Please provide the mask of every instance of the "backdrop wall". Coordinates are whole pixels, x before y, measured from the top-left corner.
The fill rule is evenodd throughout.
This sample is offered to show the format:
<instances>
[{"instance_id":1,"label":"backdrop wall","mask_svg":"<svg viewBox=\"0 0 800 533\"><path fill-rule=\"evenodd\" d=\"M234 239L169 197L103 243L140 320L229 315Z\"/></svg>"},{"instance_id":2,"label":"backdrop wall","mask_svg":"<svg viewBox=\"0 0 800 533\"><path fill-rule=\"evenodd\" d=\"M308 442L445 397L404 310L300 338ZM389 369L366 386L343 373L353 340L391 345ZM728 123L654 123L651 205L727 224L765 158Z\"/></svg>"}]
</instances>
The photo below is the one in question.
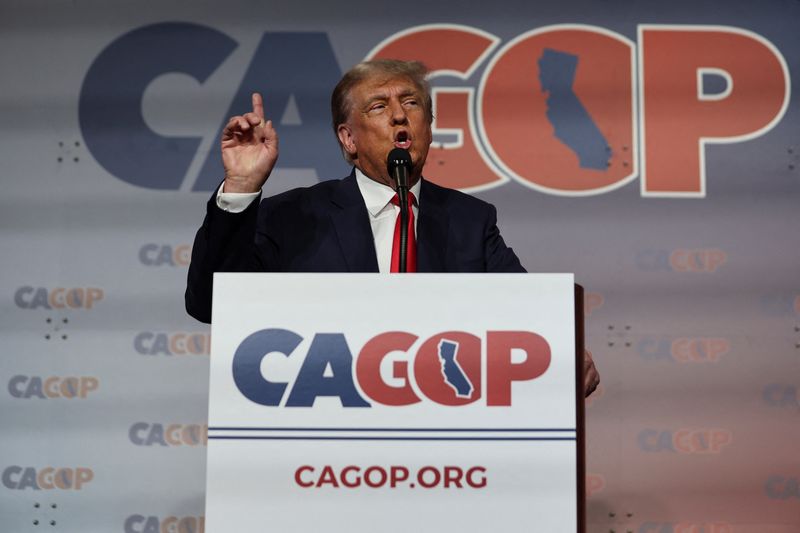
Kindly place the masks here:
<instances>
[{"instance_id":1,"label":"backdrop wall","mask_svg":"<svg viewBox=\"0 0 800 533\"><path fill-rule=\"evenodd\" d=\"M587 408L590 530L665 533L791 532L800 530L800 488L798 375L800 360L800 210L800 122L793 75L800 65L800 3L792 1L745 2L501 2L467 8L457 2L332 3L25 1L0 3L0 157L3 162L0 202L0 309L0 531L194 532L203 530L209 329L184 314L183 293L191 243L208 198L221 179L217 148L219 131L228 117L248 109L250 91L260 90L281 137L281 156L265 195L347 175L329 124L329 92L343 71L368 56L416 57L431 66L435 98L435 143L425 173L434 181L467 190L497 205L503 234L531 272L574 272L587 291L588 341L603 379Z\"/></svg>"}]
</instances>

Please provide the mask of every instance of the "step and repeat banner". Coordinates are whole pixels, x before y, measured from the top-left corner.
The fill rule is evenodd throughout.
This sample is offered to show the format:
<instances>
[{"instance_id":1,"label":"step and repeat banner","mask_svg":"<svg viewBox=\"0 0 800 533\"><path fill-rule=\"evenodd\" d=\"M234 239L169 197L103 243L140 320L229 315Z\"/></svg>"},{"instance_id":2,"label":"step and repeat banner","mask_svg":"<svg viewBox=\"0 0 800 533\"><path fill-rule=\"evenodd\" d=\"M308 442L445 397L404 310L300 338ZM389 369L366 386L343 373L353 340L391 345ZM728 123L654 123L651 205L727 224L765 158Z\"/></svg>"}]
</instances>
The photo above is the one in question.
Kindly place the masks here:
<instances>
[{"instance_id":1,"label":"step and repeat banner","mask_svg":"<svg viewBox=\"0 0 800 533\"><path fill-rule=\"evenodd\" d=\"M419 58L430 67L435 111L434 140L424 174L434 182L464 190L497 205L502 233L530 272L571 272L586 289L587 346L594 354L603 382L587 404L587 487L589 531L653 533L774 533L800 530L800 457L797 452L800 372L800 119L793 76L800 67L800 3L793 0L705 2L500 2L472 7L451 1L396 4L360 1L332 3L27 1L0 1L0 159L2 163L0 295L0 530L142 533L198 533L205 529L210 329L185 315L182 298L192 242L209 197L222 178L217 139L227 117L248 110L251 91L260 91L281 138L280 160L264 191L268 195L348 174L330 125L329 94L343 72L366 57Z\"/></svg>"}]
</instances>

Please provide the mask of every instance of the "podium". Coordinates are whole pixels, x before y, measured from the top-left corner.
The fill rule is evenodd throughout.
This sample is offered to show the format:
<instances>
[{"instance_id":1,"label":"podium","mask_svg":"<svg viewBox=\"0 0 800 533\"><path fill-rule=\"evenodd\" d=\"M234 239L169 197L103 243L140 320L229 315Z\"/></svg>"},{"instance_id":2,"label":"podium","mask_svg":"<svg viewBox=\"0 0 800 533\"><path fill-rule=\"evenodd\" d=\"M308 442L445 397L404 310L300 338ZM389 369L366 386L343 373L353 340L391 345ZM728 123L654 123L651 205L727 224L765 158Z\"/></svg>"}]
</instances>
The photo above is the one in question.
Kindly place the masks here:
<instances>
[{"instance_id":1,"label":"podium","mask_svg":"<svg viewBox=\"0 0 800 533\"><path fill-rule=\"evenodd\" d=\"M206 509L206 532L381 533L436 532L584 532L583 355L582 295L571 274L422 274L383 276L375 274L215 274L212 326Z\"/></svg>"}]
</instances>

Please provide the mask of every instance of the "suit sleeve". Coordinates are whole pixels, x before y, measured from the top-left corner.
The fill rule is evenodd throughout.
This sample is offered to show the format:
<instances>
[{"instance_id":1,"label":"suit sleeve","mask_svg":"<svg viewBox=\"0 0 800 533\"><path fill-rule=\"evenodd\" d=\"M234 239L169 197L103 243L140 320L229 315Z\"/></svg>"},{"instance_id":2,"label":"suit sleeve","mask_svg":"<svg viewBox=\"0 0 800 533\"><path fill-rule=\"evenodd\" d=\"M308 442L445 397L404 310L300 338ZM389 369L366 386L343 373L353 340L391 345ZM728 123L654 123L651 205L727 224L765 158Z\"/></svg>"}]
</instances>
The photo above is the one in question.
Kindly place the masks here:
<instances>
[{"instance_id":1,"label":"suit sleeve","mask_svg":"<svg viewBox=\"0 0 800 533\"><path fill-rule=\"evenodd\" d=\"M266 270L259 256L254 242L260 202L255 199L242 213L229 213L216 206L216 192L208 202L205 220L195 236L187 278L185 297L186 310L191 316L203 322L210 323L214 272L249 272Z\"/></svg>"},{"instance_id":2,"label":"suit sleeve","mask_svg":"<svg viewBox=\"0 0 800 533\"><path fill-rule=\"evenodd\" d=\"M489 205L489 211L484 234L484 252L486 260L486 272L513 273L523 273L527 272L512 249L506 245L497 226L497 216L496 209L493 205Z\"/></svg>"}]
</instances>

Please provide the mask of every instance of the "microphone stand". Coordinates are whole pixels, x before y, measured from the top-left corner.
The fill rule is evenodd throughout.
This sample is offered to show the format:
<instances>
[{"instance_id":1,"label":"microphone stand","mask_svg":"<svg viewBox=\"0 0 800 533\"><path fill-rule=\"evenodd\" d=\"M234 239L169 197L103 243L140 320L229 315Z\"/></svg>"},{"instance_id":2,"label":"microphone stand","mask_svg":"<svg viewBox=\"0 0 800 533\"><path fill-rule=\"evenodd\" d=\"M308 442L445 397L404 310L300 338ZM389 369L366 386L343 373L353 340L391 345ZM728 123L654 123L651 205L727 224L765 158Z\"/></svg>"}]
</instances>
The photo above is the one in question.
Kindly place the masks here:
<instances>
[{"instance_id":1,"label":"microphone stand","mask_svg":"<svg viewBox=\"0 0 800 533\"><path fill-rule=\"evenodd\" d=\"M398 272L402 273L407 273L407 267L408 225L409 215L408 197L409 185L409 174L412 164L411 157L407 149L395 148L388 155L387 167L390 175L395 181L396 185L396 191L398 195L400 211L400 243Z\"/></svg>"},{"instance_id":2,"label":"microphone stand","mask_svg":"<svg viewBox=\"0 0 800 533\"><path fill-rule=\"evenodd\" d=\"M400 217L401 226L400 231L399 273L407 273L407 254L408 232L408 191L409 189L407 179L402 187L398 181L397 192L399 197ZM401 167L404 171L406 167Z\"/></svg>"}]
</instances>

